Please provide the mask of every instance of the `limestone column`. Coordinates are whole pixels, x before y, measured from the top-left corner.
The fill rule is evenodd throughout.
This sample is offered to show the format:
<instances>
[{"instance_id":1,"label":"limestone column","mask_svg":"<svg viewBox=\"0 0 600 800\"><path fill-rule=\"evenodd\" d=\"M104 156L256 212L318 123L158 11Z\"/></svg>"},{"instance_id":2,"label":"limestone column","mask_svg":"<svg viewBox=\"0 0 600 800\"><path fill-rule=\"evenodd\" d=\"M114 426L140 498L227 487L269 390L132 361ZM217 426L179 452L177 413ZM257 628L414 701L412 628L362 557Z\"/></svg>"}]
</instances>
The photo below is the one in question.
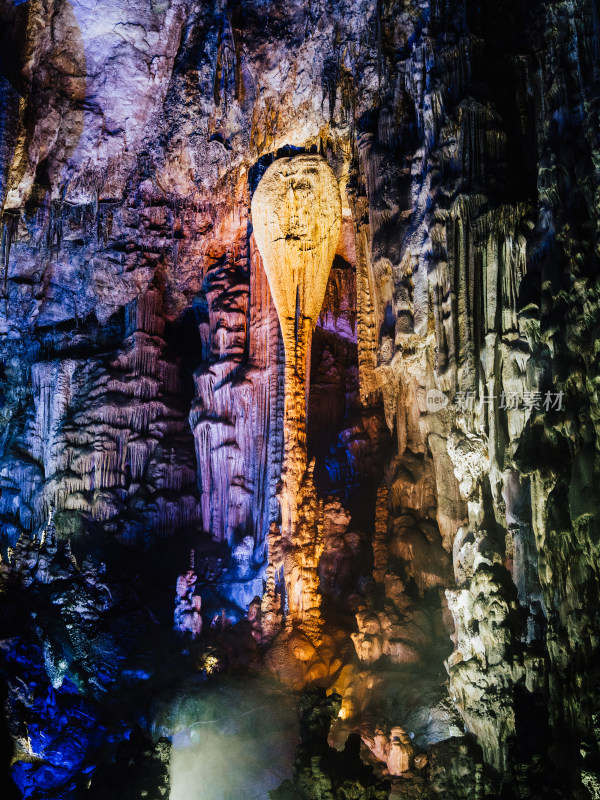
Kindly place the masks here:
<instances>
[{"instance_id":1,"label":"limestone column","mask_svg":"<svg viewBox=\"0 0 600 800\"><path fill-rule=\"evenodd\" d=\"M315 526L305 517L314 513L315 497L305 497L308 481L312 489L311 471L307 469L306 430L306 396L312 333L322 307L330 270L340 235L341 203L338 183L331 169L322 157L314 154L303 154L295 157L277 160L267 169L254 194L251 207L254 236L261 255L280 322L285 351L284 460L282 474L282 490L279 498L282 518L281 533L283 547L289 557L283 559L291 621L301 622L309 611L314 598L309 597L317 591L315 556L308 553L307 530Z\"/></svg>"}]
</instances>

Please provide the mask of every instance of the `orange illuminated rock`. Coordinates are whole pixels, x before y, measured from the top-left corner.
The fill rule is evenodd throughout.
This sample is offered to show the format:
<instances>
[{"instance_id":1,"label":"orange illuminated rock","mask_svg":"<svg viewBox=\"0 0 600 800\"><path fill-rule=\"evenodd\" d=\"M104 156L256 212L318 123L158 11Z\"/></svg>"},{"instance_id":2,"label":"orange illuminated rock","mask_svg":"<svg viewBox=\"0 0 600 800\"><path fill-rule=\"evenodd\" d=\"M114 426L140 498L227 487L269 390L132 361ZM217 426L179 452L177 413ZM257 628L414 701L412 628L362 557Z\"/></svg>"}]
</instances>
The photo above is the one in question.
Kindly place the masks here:
<instances>
[{"instance_id":1,"label":"orange illuminated rock","mask_svg":"<svg viewBox=\"0 0 600 800\"><path fill-rule=\"evenodd\" d=\"M300 320L309 319L314 326L321 310L331 266L339 239L341 220L341 202L338 183L331 169L322 157L312 154L303 154L295 157L277 160L269 167L255 191L251 206L254 234L269 281L272 295L280 320L287 356L294 356L295 350L296 334Z\"/></svg>"},{"instance_id":2,"label":"orange illuminated rock","mask_svg":"<svg viewBox=\"0 0 600 800\"><path fill-rule=\"evenodd\" d=\"M324 159L314 154L303 154L295 157L277 160L267 169L254 194L251 208L255 240L261 255L280 322L285 350L285 412L284 431L285 449L280 500L282 520L281 528L288 607L288 624L298 624L312 630L316 628L320 603L317 569L323 540L319 533L319 515L306 454L306 379L312 332L322 307L331 266L339 239L341 222L341 200L337 180Z\"/></svg>"},{"instance_id":3,"label":"orange illuminated rock","mask_svg":"<svg viewBox=\"0 0 600 800\"><path fill-rule=\"evenodd\" d=\"M337 180L324 159L314 154L303 154L295 157L277 160L269 167L255 191L251 205L254 236L261 255L280 322L286 355L285 388L285 456L284 475L297 485L306 469L305 431L307 358L310 352L311 335L322 306L329 274L340 234L341 218L341 201ZM293 510L282 507L282 533L285 539L291 535Z\"/></svg>"}]
</instances>

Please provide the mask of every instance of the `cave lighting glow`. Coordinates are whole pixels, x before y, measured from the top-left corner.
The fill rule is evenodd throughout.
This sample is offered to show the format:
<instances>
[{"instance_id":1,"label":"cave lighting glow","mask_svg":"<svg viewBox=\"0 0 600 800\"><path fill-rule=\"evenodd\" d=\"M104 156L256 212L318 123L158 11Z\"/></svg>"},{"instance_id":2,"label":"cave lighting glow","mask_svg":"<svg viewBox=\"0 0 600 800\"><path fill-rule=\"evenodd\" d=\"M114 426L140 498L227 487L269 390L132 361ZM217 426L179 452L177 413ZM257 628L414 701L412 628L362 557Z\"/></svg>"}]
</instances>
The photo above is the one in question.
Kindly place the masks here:
<instances>
[{"instance_id":1,"label":"cave lighting glow","mask_svg":"<svg viewBox=\"0 0 600 800\"><path fill-rule=\"evenodd\" d=\"M171 788L169 800L268 800L268 791L278 787L291 773L295 749L298 743L297 720L294 694L275 690L261 682L250 681L246 692L238 686L220 684L213 690L205 686L199 693L182 694L173 705L171 736L173 745L170 767Z\"/></svg>"}]
</instances>

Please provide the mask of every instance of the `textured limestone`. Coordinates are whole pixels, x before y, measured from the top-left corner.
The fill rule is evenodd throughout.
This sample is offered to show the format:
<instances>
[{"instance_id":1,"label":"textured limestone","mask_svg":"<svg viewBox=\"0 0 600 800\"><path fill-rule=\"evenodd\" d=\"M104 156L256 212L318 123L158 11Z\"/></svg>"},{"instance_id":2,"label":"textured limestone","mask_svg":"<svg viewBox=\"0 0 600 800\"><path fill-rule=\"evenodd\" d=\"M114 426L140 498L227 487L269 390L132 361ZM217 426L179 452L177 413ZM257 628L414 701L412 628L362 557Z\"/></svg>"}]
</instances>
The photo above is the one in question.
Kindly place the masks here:
<instances>
[{"instance_id":1,"label":"textured limestone","mask_svg":"<svg viewBox=\"0 0 600 800\"><path fill-rule=\"evenodd\" d=\"M306 426L307 377L310 373L309 357L313 330L322 308L332 263L338 244L341 220L341 204L337 180L327 163L318 155L299 155L291 159L282 159L269 166L252 197L252 216L254 235L261 255L280 322L285 354L284 457L280 495L282 545L276 548L283 557L283 570L286 587L285 612L288 623L303 625L314 634L319 627L318 566L322 550L318 502L313 496L312 466L307 467Z\"/></svg>"},{"instance_id":2,"label":"textured limestone","mask_svg":"<svg viewBox=\"0 0 600 800\"><path fill-rule=\"evenodd\" d=\"M328 698L323 690L308 690L302 697L300 703L301 716L300 721L301 743L296 752L293 780L284 782L277 790L269 793L270 800L310 800L325 796L330 797L334 800L345 800L354 797L363 797L367 800L386 800L389 796L389 784L375 776L372 768L361 762L360 755L360 738L355 734L349 735L342 753L328 746L327 739L332 720L339 709L341 698L333 692Z\"/></svg>"},{"instance_id":3,"label":"textured limestone","mask_svg":"<svg viewBox=\"0 0 600 800\"><path fill-rule=\"evenodd\" d=\"M554 0L548 3L378 2L367 0L316 2L97 3L2 3L0 189L3 205L0 347L2 374L0 501L3 547L13 546L22 566L21 604L32 587L51 585L51 559L26 543L54 505L59 538L74 535L93 548L105 539L149 547L166 535L205 531L216 540L230 578L245 584L234 601L240 615L265 576L267 584L259 635L269 642L280 628L283 596L302 598L291 572L307 556L311 614L331 628L328 650L299 634L288 647L268 651L269 664L299 687L308 679L339 681L349 722L371 739L379 727L404 726L409 701L395 690L421 676L422 707L438 719L442 692L478 745L445 723L446 743L429 739L428 787L440 797L481 797L508 794L586 798L598 782L598 482L599 28L597 4L588 0ZM321 152L340 185L342 232L313 341L313 364L301 363L313 383L314 467L296 493L297 521L287 592L281 578L288 524L278 527L277 483L282 473L286 342L250 227L250 199L267 167L298 152ZM33 674L60 675L59 660L32 649ZM28 698L18 680L10 685L16 738L25 743L16 697ZM445 391L449 405L435 413L427 406L427 392ZM81 601L82 626L93 619L90 601ZM562 405L543 406L546 393L562 393ZM167 590L169 628L174 591ZM304 384L295 397L304 410Z\"/></svg>"}]
</instances>

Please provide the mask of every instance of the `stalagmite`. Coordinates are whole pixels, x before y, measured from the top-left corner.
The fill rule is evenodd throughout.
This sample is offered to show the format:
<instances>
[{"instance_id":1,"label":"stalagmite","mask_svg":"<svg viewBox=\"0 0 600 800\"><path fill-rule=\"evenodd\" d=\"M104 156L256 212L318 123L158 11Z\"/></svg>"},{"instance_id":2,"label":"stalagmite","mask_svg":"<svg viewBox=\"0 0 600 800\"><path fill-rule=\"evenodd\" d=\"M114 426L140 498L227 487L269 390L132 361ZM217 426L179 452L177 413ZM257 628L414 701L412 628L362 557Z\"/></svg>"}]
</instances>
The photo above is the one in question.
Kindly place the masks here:
<instances>
[{"instance_id":1,"label":"stalagmite","mask_svg":"<svg viewBox=\"0 0 600 800\"><path fill-rule=\"evenodd\" d=\"M339 239L341 220L341 201L337 179L322 157L311 154L303 154L292 158L277 160L265 173L253 197L251 210L255 238L263 261L280 322L285 351L285 400L283 485L280 498L282 524L281 533L285 551L284 570L289 611L288 622L306 623L318 605L316 571L319 555L316 504L310 501L312 482L307 472L306 429L306 381L312 333L322 306L331 266Z\"/></svg>"}]
</instances>

